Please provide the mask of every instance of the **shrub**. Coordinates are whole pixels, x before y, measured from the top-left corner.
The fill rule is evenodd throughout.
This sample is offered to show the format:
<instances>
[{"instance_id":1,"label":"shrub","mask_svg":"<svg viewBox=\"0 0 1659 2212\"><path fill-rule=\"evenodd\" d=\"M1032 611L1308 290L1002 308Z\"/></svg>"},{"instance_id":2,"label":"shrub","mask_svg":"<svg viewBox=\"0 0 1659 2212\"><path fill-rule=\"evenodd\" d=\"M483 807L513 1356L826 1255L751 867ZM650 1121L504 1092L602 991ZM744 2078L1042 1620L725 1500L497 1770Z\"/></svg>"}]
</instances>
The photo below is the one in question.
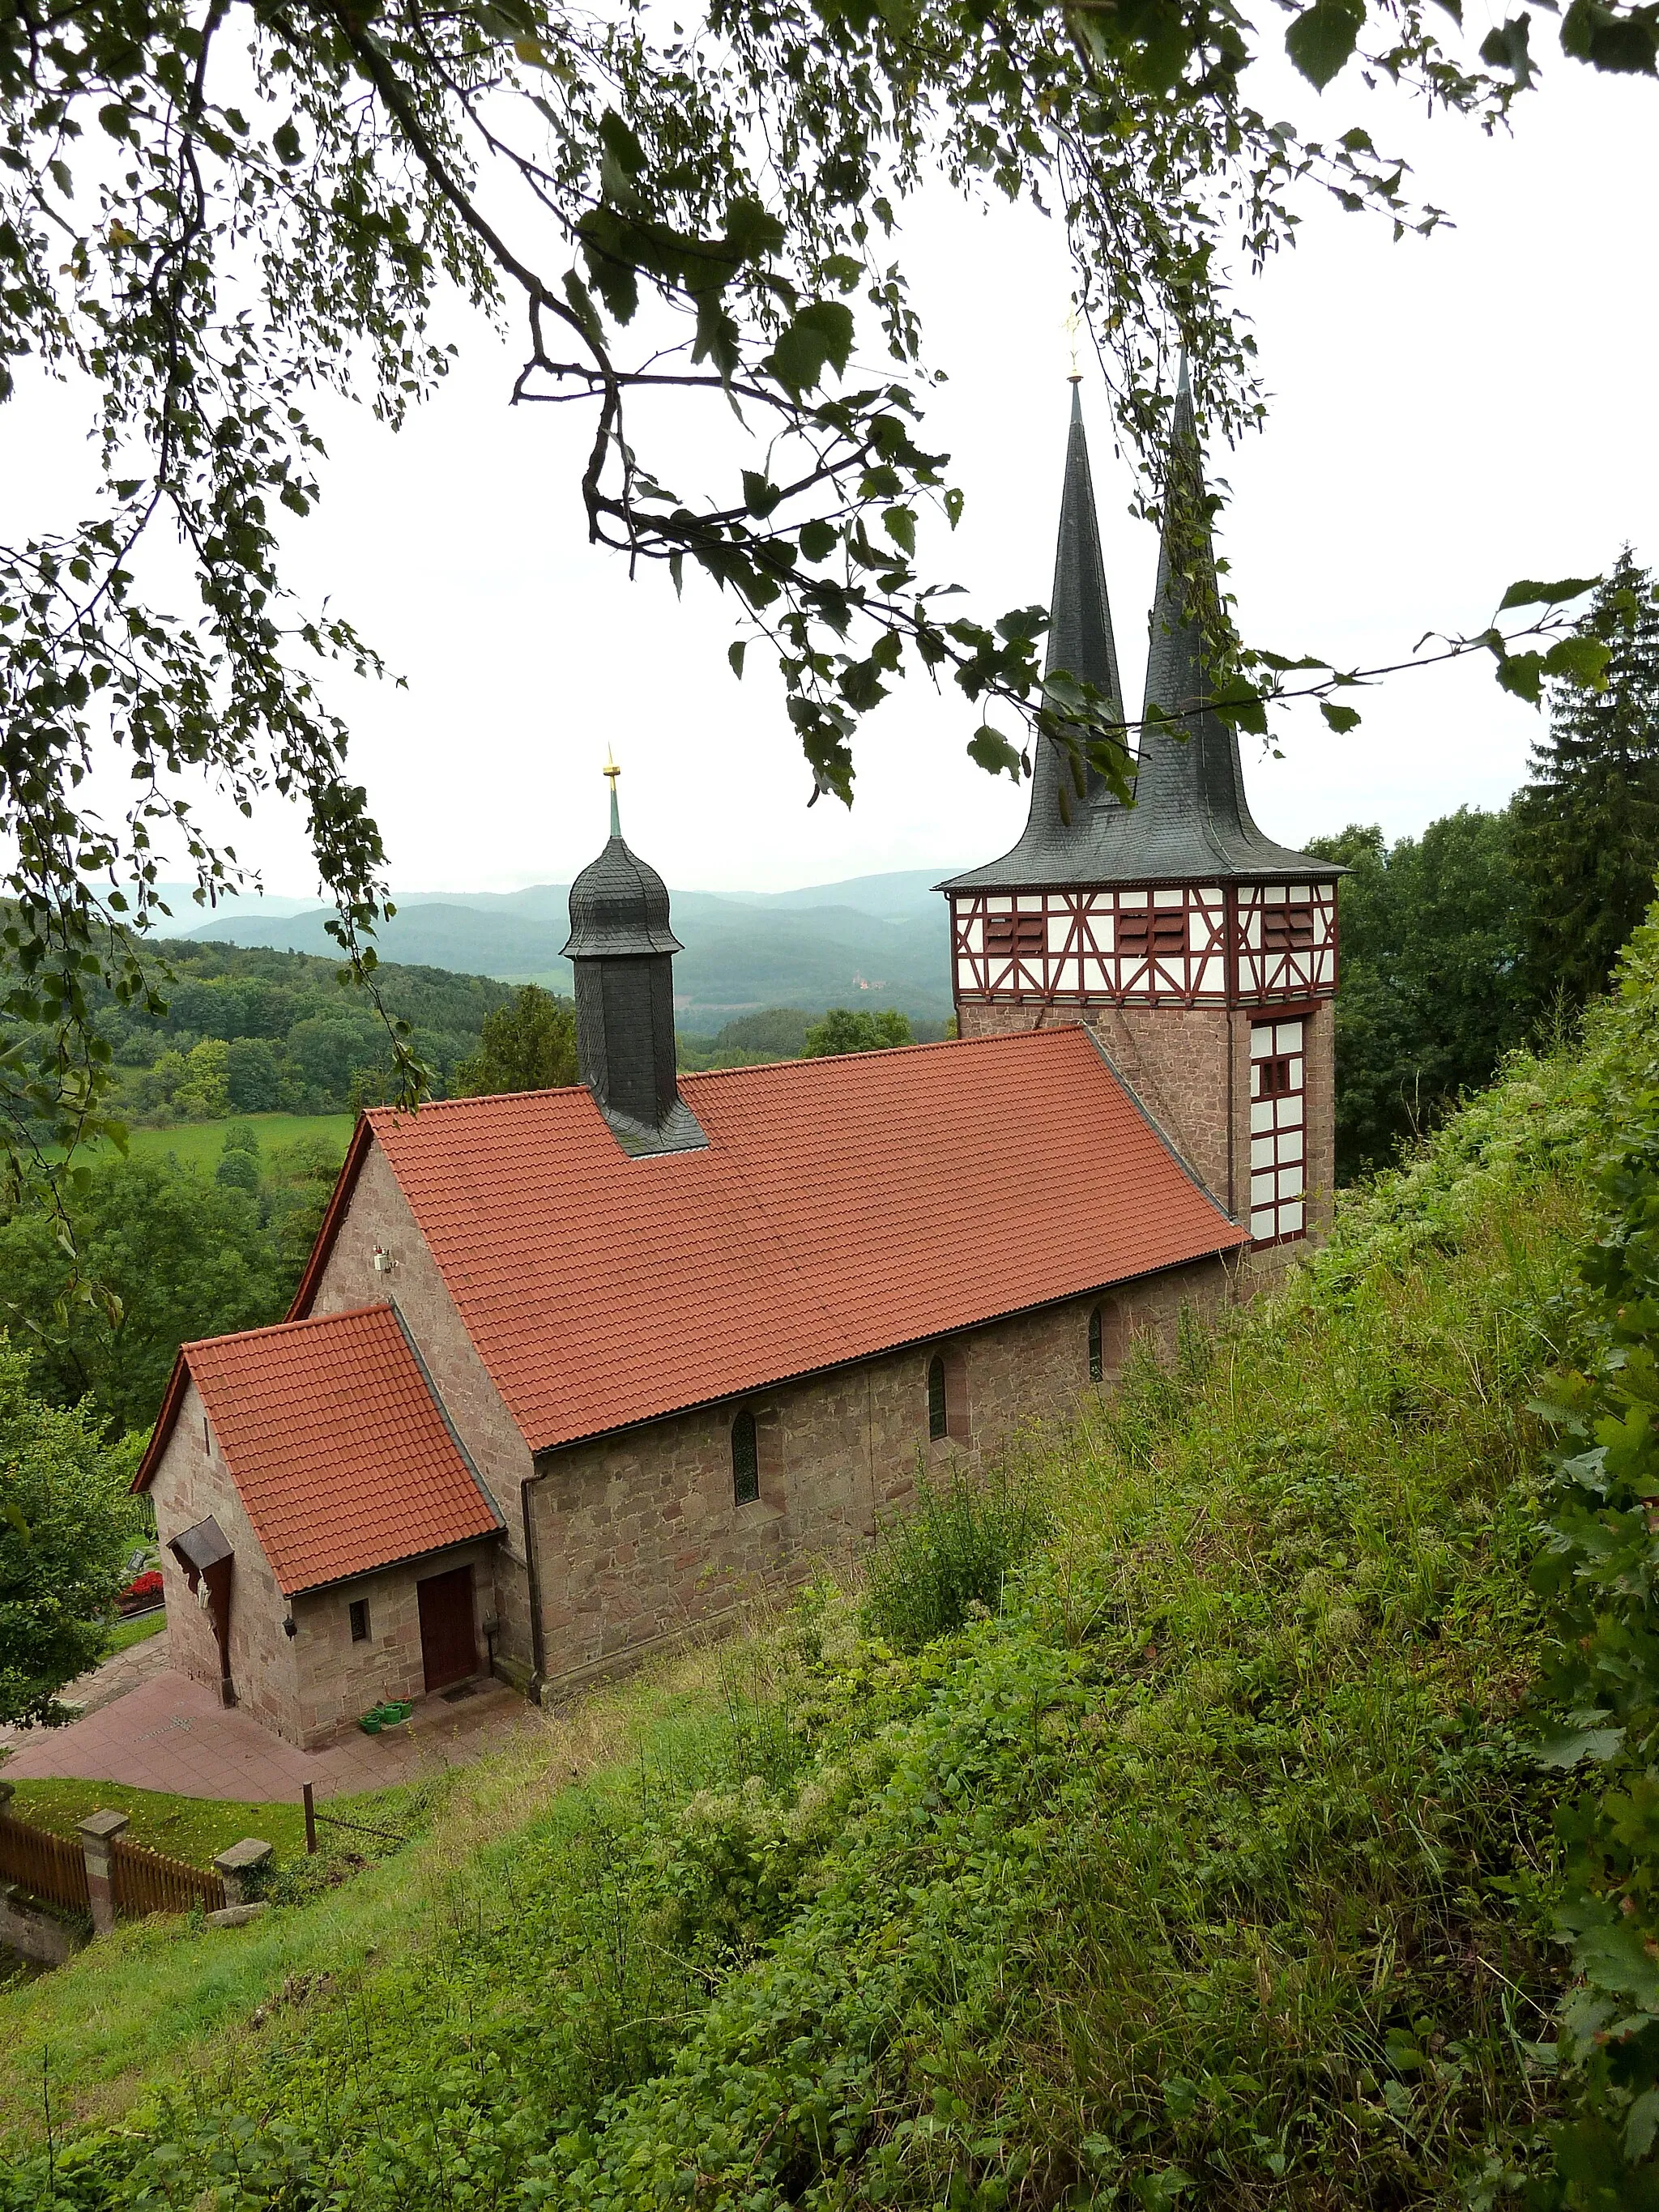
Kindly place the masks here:
<instances>
[{"instance_id":1,"label":"shrub","mask_svg":"<svg viewBox=\"0 0 1659 2212\"><path fill-rule=\"evenodd\" d=\"M957 1466L937 1487L919 1457L915 1504L883 1530L871 1567L862 1618L867 1632L897 1650L913 1651L963 1626L975 1606L994 1613L1000 1608L1008 1574L1032 1556L1052 1530L1046 1500L1002 1467L981 1481Z\"/></svg>"},{"instance_id":2,"label":"shrub","mask_svg":"<svg viewBox=\"0 0 1659 2212\"><path fill-rule=\"evenodd\" d=\"M261 1186L258 1161L248 1152L227 1149L223 1153L216 1169L215 1181L220 1185L243 1190L256 1196Z\"/></svg>"}]
</instances>

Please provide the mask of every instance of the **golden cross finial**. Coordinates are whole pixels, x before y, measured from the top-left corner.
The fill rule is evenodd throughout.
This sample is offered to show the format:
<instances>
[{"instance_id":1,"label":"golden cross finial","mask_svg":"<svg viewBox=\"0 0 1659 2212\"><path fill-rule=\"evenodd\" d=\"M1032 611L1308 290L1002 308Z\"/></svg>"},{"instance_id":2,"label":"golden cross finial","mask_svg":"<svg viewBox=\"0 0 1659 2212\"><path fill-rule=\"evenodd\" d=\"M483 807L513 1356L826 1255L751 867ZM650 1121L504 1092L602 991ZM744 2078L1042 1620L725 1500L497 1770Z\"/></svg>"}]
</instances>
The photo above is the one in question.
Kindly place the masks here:
<instances>
[{"instance_id":1,"label":"golden cross finial","mask_svg":"<svg viewBox=\"0 0 1659 2212\"><path fill-rule=\"evenodd\" d=\"M608 744L607 749L607 763L602 772L610 781L613 794L617 787L617 779L621 772L619 765L615 763L611 750Z\"/></svg>"},{"instance_id":2,"label":"golden cross finial","mask_svg":"<svg viewBox=\"0 0 1659 2212\"><path fill-rule=\"evenodd\" d=\"M1069 337L1072 365L1069 380L1075 385L1082 380L1079 365L1078 337L1081 325L1081 319L1074 307L1066 318L1062 326Z\"/></svg>"}]
</instances>

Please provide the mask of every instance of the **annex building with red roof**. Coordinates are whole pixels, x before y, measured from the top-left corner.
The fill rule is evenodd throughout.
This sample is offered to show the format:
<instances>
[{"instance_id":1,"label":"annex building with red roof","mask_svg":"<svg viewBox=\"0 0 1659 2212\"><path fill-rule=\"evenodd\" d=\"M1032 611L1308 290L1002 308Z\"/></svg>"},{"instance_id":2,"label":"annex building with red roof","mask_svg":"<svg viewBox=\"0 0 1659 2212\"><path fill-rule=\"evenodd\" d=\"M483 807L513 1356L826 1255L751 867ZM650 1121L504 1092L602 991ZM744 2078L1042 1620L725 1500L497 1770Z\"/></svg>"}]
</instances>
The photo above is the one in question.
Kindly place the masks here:
<instances>
[{"instance_id":1,"label":"annex building with red roof","mask_svg":"<svg viewBox=\"0 0 1659 2212\"><path fill-rule=\"evenodd\" d=\"M1329 866L1267 844L1244 810L1236 744L1199 714L1194 753L1175 776L1142 744L1146 811L1055 797L1073 763L1041 739L1029 827L1009 860L948 884L960 1042L677 1076L668 893L622 837L612 780L611 838L569 895L580 1084L363 1114L287 1322L182 1348L137 1481L155 1507L176 1661L293 1742L314 1746L380 1702L436 1693L493 1672L538 1698L627 1663L824 1561L856 1553L912 1492L918 1465L981 1467L1022 1428L1064 1419L1112 1378L1137 1331L1169 1338L1183 1308L1210 1309L1318 1227L1324 1193L1308 1182L1331 1118L1321 1037L1335 978ZM1079 418L1073 413L1049 661L1120 697Z\"/></svg>"}]
</instances>

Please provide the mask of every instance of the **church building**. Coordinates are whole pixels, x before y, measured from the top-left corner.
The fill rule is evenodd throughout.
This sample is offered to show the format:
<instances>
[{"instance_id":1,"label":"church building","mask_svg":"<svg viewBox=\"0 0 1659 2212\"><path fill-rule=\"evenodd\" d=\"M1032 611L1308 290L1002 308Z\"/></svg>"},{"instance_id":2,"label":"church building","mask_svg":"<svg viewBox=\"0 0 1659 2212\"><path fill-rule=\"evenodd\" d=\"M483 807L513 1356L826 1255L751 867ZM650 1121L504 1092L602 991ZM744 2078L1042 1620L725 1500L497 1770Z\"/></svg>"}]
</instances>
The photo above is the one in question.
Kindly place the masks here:
<instances>
[{"instance_id":1,"label":"church building","mask_svg":"<svg viewBox=\"0 0 1659 2212\"><path fill-rule=\"evenodd\" d=\"M1148 696L1166 714L1143 742L1132 809L1089 785L1062 807L1068 759L1040 741L1027 830L1005 860L948 884L959 1042L678 1077L673 1038L672 915L663 880L623 840L612 769L610 838L569 895L580 1082L568 1088L363 1114L289 1318L277 1326L183 1346L137 1481L155 1508L175 1662L297 1745L316 1746L378 1703L443 1692L492 1673L537 1698L566 1692L866 1545L926 1468L981 1466L1024 1426L1062 1417L1115 1375L1137 1333L1170 1340L1182 1309L1212 1310L1323 1220L1330 1182L1335 870L1271 843L1249 817L1236 741L1204 708L1196 645L1164 559L1152 621ZM1073 404L1048 661L1121 698L1080 415Z\"/></svg>"}]
</instances>

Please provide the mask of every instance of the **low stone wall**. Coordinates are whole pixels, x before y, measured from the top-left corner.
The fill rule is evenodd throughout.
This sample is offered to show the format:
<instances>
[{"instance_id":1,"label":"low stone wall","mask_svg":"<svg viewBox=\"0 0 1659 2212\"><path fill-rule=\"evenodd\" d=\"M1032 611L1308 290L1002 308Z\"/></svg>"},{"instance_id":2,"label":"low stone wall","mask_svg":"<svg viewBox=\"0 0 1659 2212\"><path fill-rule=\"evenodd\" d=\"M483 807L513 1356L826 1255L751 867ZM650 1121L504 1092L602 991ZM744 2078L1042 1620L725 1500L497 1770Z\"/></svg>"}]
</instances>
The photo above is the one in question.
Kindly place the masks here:
<instances>
[{"instance_id":1,"label":"low stone wall","mask_svg":"<svg viewBox=\"0 0 1659 2212\"><path fill-rule=\"evenodd\" d=\"M50 1968L63 1965L90 1939L91 1929L86 1923L52 1912L26 1896L15 1884L0 1883L0 1949L10 1950L33 1964Z\"/></svg>"}]
</instances>

